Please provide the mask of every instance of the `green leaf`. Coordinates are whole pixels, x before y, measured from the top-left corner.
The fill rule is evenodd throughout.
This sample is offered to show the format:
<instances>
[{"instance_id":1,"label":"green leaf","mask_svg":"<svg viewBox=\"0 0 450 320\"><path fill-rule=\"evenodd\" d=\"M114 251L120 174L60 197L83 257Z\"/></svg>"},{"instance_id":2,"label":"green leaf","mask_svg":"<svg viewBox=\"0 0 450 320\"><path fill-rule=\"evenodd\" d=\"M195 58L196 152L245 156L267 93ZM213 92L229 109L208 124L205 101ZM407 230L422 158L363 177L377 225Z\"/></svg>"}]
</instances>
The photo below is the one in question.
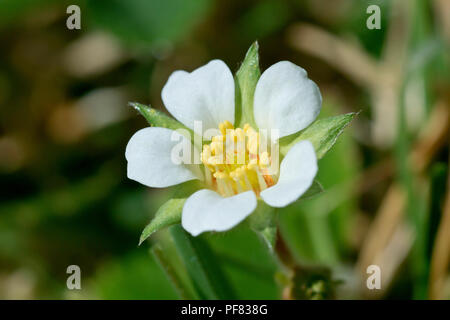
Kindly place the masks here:
<instances>
[{"instance_id":1,"label":"green leaf","mask_svg":"<svg viewBox=\"0 0 450 320\"><path fill-rule=\"evenodd\" d=\"M187 198L182 198L180 199L170 199L164 204L160 207L152 220L144 229L142 233L139 241L139 245L155 232L161 229L181 222L182 209L185 202Z\"/></svg>"},{"instance_id":2,"label":"green leaf","mask_svg":"<svg viewBox=\"0 0 450 320\"><path fill-rule=\"evenodd\" d=\"M286 155L290 148L300 141L304 140L308 140L313 144L318 159L321 159L326 153L333 146L337 139L344 129L353 119L358 113L348 113L346 114L320 119L316 121L308 127L300 132L280 139L280 152L283 156Z\"/></svg>"},{"instance_id":3,"label":"green leaf","mask_svg":"<svg viewBox=\"0 0 450 320\"><path fill-rule=\"evenodd\" d=\"M259 56L258 52L259 48L258 42L255 41L247 52L243 62L236 74L235 78L236 98L236 124L241 127L243 124L248 123L256 128L253 117L253 98L257 82L261 74L259 66Z\"/></svg>"},{"instance_id":4,"label":"green leaf","mask_svg":"<svg viewBox=\"0 0 450 320\"><path fill-rule=\"evenodd\" d=\"M249 220L250 226L264 241L270 251L273 251L276 239L276 233L277 229L276 222L276 214L275 209L267 205L262 201L258 201L258 205L255 211L250 215Z\"/></svg>"},{"instance_id":5,"label":"green leaf","mask_svg":"<svg viewBox=\"0 0 450 320\"><path fill-rule=\"evenodd\" d=\"M207 243L200 237L193 237L186 232L179 224L169 229L178 251L181 257L197 291L201 299L235 299L234 293L223 271L218 259Z\"/></svg>"}]
</instances>

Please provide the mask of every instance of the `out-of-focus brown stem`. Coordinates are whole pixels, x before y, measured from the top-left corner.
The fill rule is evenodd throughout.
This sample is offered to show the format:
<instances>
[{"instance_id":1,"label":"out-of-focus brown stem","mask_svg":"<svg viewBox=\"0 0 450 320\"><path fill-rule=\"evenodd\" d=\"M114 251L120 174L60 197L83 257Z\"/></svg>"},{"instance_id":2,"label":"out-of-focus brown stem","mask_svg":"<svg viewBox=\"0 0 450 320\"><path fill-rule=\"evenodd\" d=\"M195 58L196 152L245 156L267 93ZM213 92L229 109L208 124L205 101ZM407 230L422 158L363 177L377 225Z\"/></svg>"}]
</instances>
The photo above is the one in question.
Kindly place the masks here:
<instances>
[{"instance_id":1,"label":"out-of-focus brown stem","mask_svg":"<svg viewBox=\"0 0 450 320\"><path fill-rule=\"evenodd\" d=\"M295 260L290 251L290 250L284 240L279 230L277 230L277 237L276 241L275 250L276 253L278 258L283 265L284 266L289 269L293 268L295 265Z\"/></svg>"},{"instance_id":2,"label":"out-of-focus brown stem","mask_svg":"<svg viewBox=\"0 0 450 320\"><path fill-rule=\"evenodd\" d=\"M308 53L314 56L319 57L339 70L351 78L357 83L370 88L375 87L379 80L379 67L376 61L362 50L360 46L355 43L351 43L333 35L324 30L309 24L303 23L298 23L289 28L288 41L294 48Z\"/></svg>"},{"instance_id":3,"label":"out-of-focus brown stem","mask_svg":"<svg viewBox=\"0 0 450 320\"><path fill-rule=\"evenodd\" d=\"M427 166L431 162L432 158L436 153L448 140L450 116L449 106L442 100L437 102L424 129L421 131L417 141L410 155L410 159L413 170L418 173L422 172Z\"/></svg>"},{"instance_id":4,"label":"out-of-focus brown stem","mask_svg":"<svg viewBox=\"0 0 450 320\"><path fill-rule=\"evenodd\" d=\"M277 242L275 248L276 255L286 272L289 282L285 284L282 294L282 299L286 300L303 299L313 300L320 299L335 299L335 286L336 284L332 277L331 271L326 267L316 265L312 266L308 266L297 262L279 231L277 231Z\"/></svg>"},{"instance_id":5,"label":"out-of-focus brown stem","mask_svg":"<svg viewBox=\"0 0 450 320\"><path fill-rule=\"evenodd\" d=\"M284 287L282 294L282 300L293 300L292 292L293 286L292 280L296 263L294 258L291 252L283 238L278 228L277 232L275 248L274 249L276 256L289 279L289 284Z\"/></svg>"},{"instance_id":6,"label":"out-of-focus brown stem","mask_svg":"<svg viewBox=\"0 0 450 320\"><path fill-rule=\"evenodd\" d=\"M386 193L376 215L361 249L359 259L357 265L360 273L365 275L365 269L369 264L385 265L389 265L387 269L392 273L383 279L391 279L393 274L401 261L397 261L397 266L394 266L392 259L388 261L383 253L390 244L395 241L394 235L402 221L406 200L404 192L398 184L392 184ZM447 105L443 101L439 101L435 107L426 125L421 132L410 154L409 159L412 168L416 174L420 175L425 170L432 160L434 156L448 140L449 125L450 123L449 118L450 112ZM436 246L441 242L441 247L435 248L433 258L439 261L431 263L435 265L435 270L432 274L433 280L436 284L436 289L430 288L430 296L432 289L435 296L439 290L439 279L443 273L442 266L446 263L443 259L444 251L448 249L447 238L445 238L450 228L448 221L443 218L441 225L440 230L447 230L441 232L436 241ZM409 237L409 241L413 241L413 237ZM386 287L387 284L381 287Z\"/></svg>"},{"instance_id":7,"label":"out-of-focus brown stem","mask_svg":"<svg viewBox=\"0 0 450 320\"><path fill-rule=\"evenodd\" d=\"M376 59L369 55L357 41L338 36L316 26L304 23L296 23L288 30L287 41L293 48L319 58L326 62L344 74L356 84L364 87L369 91L372 101L372 142L381 147L390 146L395 140L397 124L398 99L401 92L401 84L403 80L410 27L413 1L394 1L389 19L388 33L383 48L382 59Z\"/></svg>"}]
</instances>

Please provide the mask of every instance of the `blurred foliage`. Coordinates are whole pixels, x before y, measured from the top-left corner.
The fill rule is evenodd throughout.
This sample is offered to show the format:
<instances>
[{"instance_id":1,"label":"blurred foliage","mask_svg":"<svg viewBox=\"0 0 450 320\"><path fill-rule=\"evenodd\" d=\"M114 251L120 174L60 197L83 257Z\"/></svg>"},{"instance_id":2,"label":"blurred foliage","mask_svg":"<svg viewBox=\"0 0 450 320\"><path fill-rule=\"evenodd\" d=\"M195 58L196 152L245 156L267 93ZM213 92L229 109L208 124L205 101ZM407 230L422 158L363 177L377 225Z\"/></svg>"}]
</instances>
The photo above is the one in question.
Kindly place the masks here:
<instances>
[{"instance_id":1,"label":"blurred foliage","mask_svg":"<svg viewBox=\"0 0 450 320\"><path fill-rule=\"evenodd\" d=\"M128 2L117 0L98 0L96 1L87 1L87 11L94 24L106 29L118 37L128 45L133 45L141 47L160 47L168 45L186 35L198 21L204 17L212 3L212 0L199 0L195 1L175 0L155 0L151 1L143 0L135 0Z\"/></svg>"},{"instance_id":2,"label":"blurred foliage","mask_svg":"<svg viewBox=\"0 0 450 320\"><path fill-rule=\"evenodd\" d=\"M249 1L225 0L82 0L78 1L36 0L0 0L0 298L28 298L175 299L181 296L194 298L219 296L252 299L276 299L286 295L289 277L300 291L291 290L291 298L426 298L431 296L433 261L443 261L434 252L445 215L443 208L448 192L448 123L444 118L449 105L449 7L445 0L421 0L399 1L410 20L406 25L392 1L382 0L253 0ZM319 164L318 180L326 191L288 207L278 218L281 234L297 265L295 275L288 275L267 249L263 240L245 224L223 234L206 234L184 242L211 270L198 270L195 265L185 265L182 255L187 253L178 240L186 235L164 230L154 234L138 248L139 235L157 211L177 189L149 189L126 178L125 146L132 133L148 124L126 102L135 101L151 105L159 113L165 113L159 92L172 71L179 69L192 70L214 58L223 59L236 73L248 48L255 40L259 40L261 72L276 61L289 60L305 68L320 88L324 98L322 117L362 111ZM357 49L376 61L384 59L390 36L408 30L404 68L398 84L400 94L392 112L399 115L395 144L382 147L371 140L371 128L376 120L371 88L356 82L336 52L333 64L317 54L296 49L287 39L296 23L308 23L345 44L357 44ZM365 282L365 255L392 271L379 296L360 288ZM394 224L381 213L385 210L395 217L397 197L392 208L388 196L392 184L399 184L406 194L402 211L405 215ZM66 290L66 267L72 264L80 265L82 272L82 291ZM69 4L79 4L82 14L82 30L67 30L66 9ZM366 8L371 3L381 7L381 30L366 29ZM204 281L220 292L198 292L190 277ZM217 268L227 287L209 283L208 272ZM450 298L448 266L442 291L441 297ZM419 109L417 126L410 127L408 118ZM214 261L203 261L201 252L213 252ZM306 44L311 48L323 45L315 38ZM444 110L444 116L432 117L436 110ZM388 239L381 248L376 239ZM404 230L411 230L414 240L408 237ZM188 291L181 294L177 282ZM431 131L423 131L431 121Z\"/></svg>"}]
</instances>

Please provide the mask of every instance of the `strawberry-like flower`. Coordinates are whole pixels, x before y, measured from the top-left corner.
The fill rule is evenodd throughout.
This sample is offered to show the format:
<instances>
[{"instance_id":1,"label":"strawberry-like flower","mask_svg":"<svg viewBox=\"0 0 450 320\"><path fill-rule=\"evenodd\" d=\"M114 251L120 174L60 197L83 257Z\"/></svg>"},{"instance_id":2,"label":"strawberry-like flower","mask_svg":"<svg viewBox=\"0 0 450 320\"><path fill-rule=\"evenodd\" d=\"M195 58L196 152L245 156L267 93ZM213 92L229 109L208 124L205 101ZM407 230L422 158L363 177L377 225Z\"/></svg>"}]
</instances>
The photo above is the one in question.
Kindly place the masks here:
<instances>
[{"instance_id":1,"label":"strawberry-like flower","mask_svg":"<svg viewBox=\"0 0 450 320\"><path fill-rule=\"evenodd\" d=\"M181 220L183 228L195 236L207 231L226 231L240 223L256 209L259 200L272 207L285 207L300 198L310 187L318 170L316 153L312 144L307 140L298 141L289 149L278 166L278 148L263 148L261 141L267 140L267 145L276 146L280 138L288 136L306 128L315 120L321 110L322 98L317 85L309 79L304 69L288 61L281 61L271 66L260 76L254 89L252 113L249 123L242 123L242 127L235 127L237 112L235 108L235 81L231 72L222 60L214 60L192 72L176 71L170 76L162 91L162 99L166 108L176 120L203 138L202 145L191 145L191 140L179 132L164 127L151 127L140 130L133 135L126 148L126 158L128 162L128 177L149 187L162 188L197 179L203 182L204 188L195 192L183 203ZM189 145L200 161L193 163L174 161L173 152L180 143ZM196 126L196 122L201 122L201 130Z\"/></svg>"}]
</instances>

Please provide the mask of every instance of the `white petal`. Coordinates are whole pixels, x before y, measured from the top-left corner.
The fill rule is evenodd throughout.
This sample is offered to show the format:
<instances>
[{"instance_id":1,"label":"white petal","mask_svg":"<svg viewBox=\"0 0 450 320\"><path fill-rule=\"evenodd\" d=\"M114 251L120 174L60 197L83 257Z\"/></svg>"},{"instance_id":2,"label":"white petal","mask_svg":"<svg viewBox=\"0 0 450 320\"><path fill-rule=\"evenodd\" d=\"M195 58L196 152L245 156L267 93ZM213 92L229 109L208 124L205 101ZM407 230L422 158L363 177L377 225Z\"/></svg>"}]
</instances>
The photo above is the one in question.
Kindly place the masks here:
<instances>
[{"instance_id":1,"label":"white petal","mask_svg":"<svg viewBox=\"0 0 450 320\"><path fill-rule=\"evenodd\" d=\"M125 155L128 162L127 171L128 178L139 182L150 187L155 187L160 188L178 184L187 181L200 178L198 165L176 164L172 159L172 152L173 148L181 143L191 146L191 142L183 136L175 131L164 128L155 127L151 127L140 130L133 135L127 145Z\"/></svg>"},{"instance_id":2,"label":"white petal","mask_svg":"<svg viewBox=\"0 0 450 320\"><path fill-rule=\"evenodd\" d=\"M217 128L220 122L227 120L234 124L234 103L235 99L234 94L234 81L232 73L223 61L219 60L212 60L212 61L190 73L183 71L177 71L172 73L162 91L162 99L169 112L178 120L188 127L194 130L194 121L202 121L203 131L212 128ZM195 132L200 135L203 133L196 129Z\"/></svg>"},{"instance_id":3,"label":"white petal","mask_svg":"<svg viewBox=\"0 0 450 320\"><path fill-rule=\"evenodd\" d=\"M229 197L224 198L214 191L204 189L192 194L187 200L183 208L182 217L182 227L194 236L196 236L206 231L225 231L231 229L242 221L253 212L256 207L257 203L256 197L252 190Z\"/></svg>"},{"instance_id":4,"label":"white petal","mask_svg":"<svg viewBox=\"0 0 450 320\"><path fill-rule=\"evenodd\" d=\"M322 99L319 89L315 83L307 77L307 72L302 68L288 61L281 61L268 68L261 76L256 86L254 100L254 115L256 123L260 129L278 129L281 137L300 131L305 128L314 121L321 109Z\"/></svg>"},{"instance_id":5,"label":"white petal","mask_svg":"<svg viewBox=\"0 0 450 320\"><path fill-rule=\"evenodd\" d=\"M282 162L280 168L280 176L278 182L273 186L265 190L260 193L261 198L268 204L273 207L284 207L295 201L311 186L318 169L317 164L317 160L313 146L309 141L305 140L294 145L288 152Z\"/></svg>"}]
</instances>

